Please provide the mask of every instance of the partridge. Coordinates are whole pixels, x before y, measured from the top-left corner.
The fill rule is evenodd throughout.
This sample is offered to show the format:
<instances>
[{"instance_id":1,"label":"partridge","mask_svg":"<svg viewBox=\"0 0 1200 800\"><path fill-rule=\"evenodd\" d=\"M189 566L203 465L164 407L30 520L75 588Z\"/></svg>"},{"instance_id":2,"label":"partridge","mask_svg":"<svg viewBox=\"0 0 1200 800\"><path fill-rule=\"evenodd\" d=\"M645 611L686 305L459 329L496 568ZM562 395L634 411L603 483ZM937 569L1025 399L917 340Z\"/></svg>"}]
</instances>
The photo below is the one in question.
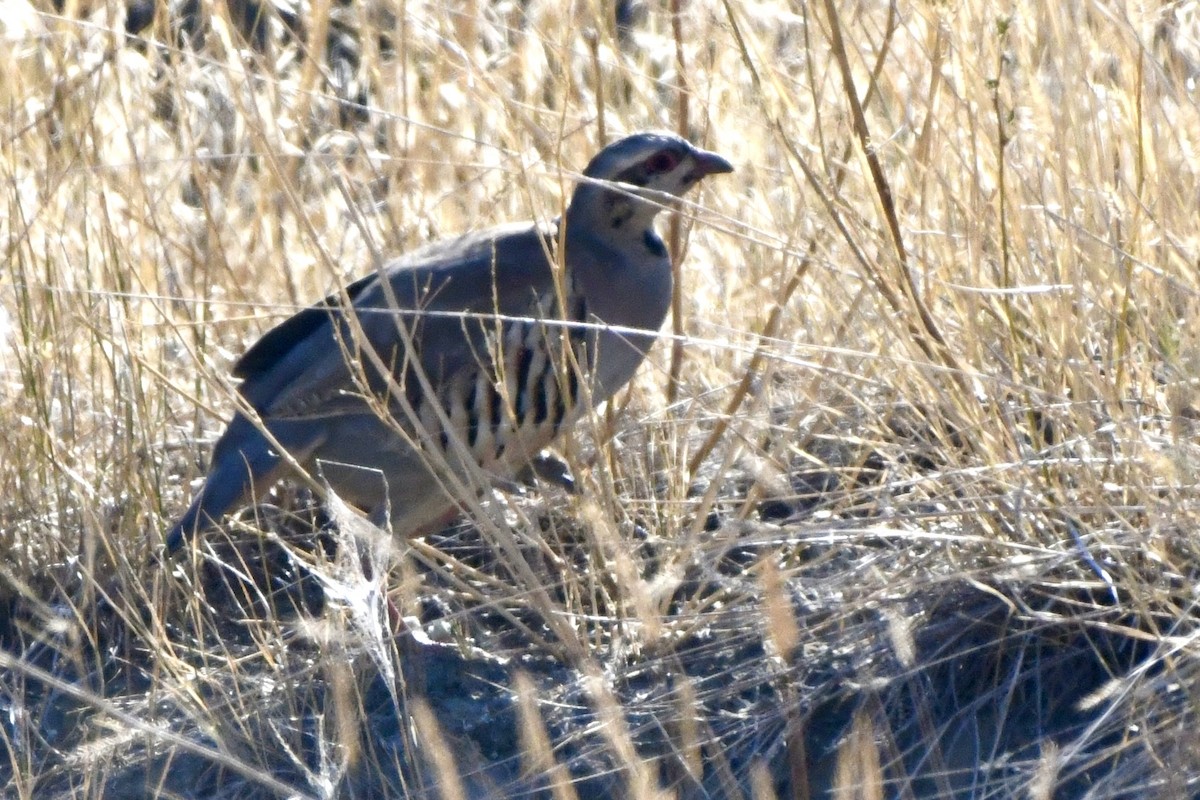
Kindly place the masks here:
<instances>
[{"instance_id":1,"label":"partridge","mask_svg":"<svg viewBox=\"0 0 1200 800\"><path fill-rule=\"evenodd\" d=\"M734 170L729 161L668 132L641 132L604 147L586 167L562 218L546 224L512 223L433 244L399 258L279 324L251 346L233 367L241 398L240 407L215 446L207 478L187 510L166 535L169 553L299 467L400 536L417 533L455 513L462 506L463 487L477 486L479 473L504 479L513 476L593 405L606 400L631 378L655 340L671 303L672 271L668 252L653 223L660 211L707 176Z\"/></svg>"}]
</instances>

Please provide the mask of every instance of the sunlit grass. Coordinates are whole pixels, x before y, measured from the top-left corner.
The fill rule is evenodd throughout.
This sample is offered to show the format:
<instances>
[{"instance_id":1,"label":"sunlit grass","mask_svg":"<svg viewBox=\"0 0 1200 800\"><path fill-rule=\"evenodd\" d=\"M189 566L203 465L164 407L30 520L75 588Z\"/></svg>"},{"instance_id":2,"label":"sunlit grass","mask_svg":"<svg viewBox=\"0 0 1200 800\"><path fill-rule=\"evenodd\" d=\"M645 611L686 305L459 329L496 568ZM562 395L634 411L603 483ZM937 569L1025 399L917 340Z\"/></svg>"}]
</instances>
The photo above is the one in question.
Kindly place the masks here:
<instances>
[{"instance_id":1,"label":"sunlit grass","mask_svg":"<svg viewBox=\"0 0 1200 800\"><path fill-rule=\"evenodd\" d=\"M510 657L548 659L578 679L540 709L544 685L522 676L515 688L525 768L567 798L588 767L612 770L623 797L704 786L732 798L791 787L796 796L892 796L904 755L926 745L937 777L915 796L963 795L954 772L971 760L918 724L891 732L868 699L845 720L807 795L794 742L822 724L816 704L851 685L884 705L899 696L873 687L872 677L937 681L938 637L978 631L979 681L974 697L1012 695L1009 719L1021 720L1020 678L1045 675L1047 695L1070 688L1071 674L1034 655L1007 674L1007 651L1045 634L1067 652L1090 652L1112 667L1092 702L1112 710L1104 723L1070 741L1032 734L1004 779L1041 798L1078 776L1080 752L1129 752L1093 796L1184 796L1196 770L1194 584L1200 467L1200 13L1190 2L1143 10L1112 4L690 4L678 20L651 3L628 32L586 3L427 3L303 7L299 32L272 17L264 48L249 48L227 11L216 3L203 30L188 43L164 21L126 42L117 5L70 4L65 17L18 4L0 21L0 775L12 796L119 796L126 743L109 726L138 740L147 759L171 749L224 765L263 796L284 790L333 797L365 769L393 774L370 729L365 675L420 661L390 634L389 603L411 623L437 599L439 622L422 635ZM318 573L327 604L298 621L277 582L241 598L244 619L198 590L205 555L234 560L217 534L196 553L166 569L155 558L165 529L185 507L233 403L232 360L271 325L402 251L432 240L516 219L553 219L595 149L617 134L647 128L675 129L737 164L737 173L713 180L683 208L667 238L681 259L680 313L632 385L563 446L582 491L487 497L477 527L371 554L390 572L388 601L340 553L295 554ZM232 568L256 572L256 532L309 530L304 492L282 488L268 500L282 510L229 527L241 548ZM779 698L735 736L706 711L761 683ZM424 756L408 753L426 781L487 759L454 740L455 732ZM615 666L664 675L646 708L627 707ZM36 716L55 705L47 681L82 709L78 730L45 732ZM711 661L729 680L706 683L676 658L686 642L709 641ZM422 706L397 738L439 741L437 714ZM589 740L555 710L573 702L592 709L600 732ZM650 718L667 730L673 751L638 755ZM946 600L978 587L1014 619L1003 629L992 606ZM325 713L316 732L285 724L318 705ZM739 673L739 646L764 663L763 672ZM1141 655L1127 662L1104 649L1122 640Z\"/></svg>"}]
</instances>

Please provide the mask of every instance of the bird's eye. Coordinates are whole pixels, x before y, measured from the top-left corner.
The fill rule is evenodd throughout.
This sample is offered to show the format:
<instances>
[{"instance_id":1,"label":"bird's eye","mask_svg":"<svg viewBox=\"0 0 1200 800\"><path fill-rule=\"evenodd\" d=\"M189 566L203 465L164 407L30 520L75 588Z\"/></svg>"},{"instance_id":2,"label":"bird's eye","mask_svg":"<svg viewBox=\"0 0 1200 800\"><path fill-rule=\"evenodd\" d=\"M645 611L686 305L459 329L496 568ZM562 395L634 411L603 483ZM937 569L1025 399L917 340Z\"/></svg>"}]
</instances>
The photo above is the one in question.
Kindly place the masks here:
<instances>
[{"instance_id":1,"label":"bird's eye","mask_svg":"<svg viewBox=\"0 0 1200 800\"><path fill-rule=\"evenodd\" d=\"M649 174L658 174L667 172L675 168L679 162L679 157L673 151L665 150L657 153L649 158L646 162L646 169Z\"/></svg>"}]
</instances>

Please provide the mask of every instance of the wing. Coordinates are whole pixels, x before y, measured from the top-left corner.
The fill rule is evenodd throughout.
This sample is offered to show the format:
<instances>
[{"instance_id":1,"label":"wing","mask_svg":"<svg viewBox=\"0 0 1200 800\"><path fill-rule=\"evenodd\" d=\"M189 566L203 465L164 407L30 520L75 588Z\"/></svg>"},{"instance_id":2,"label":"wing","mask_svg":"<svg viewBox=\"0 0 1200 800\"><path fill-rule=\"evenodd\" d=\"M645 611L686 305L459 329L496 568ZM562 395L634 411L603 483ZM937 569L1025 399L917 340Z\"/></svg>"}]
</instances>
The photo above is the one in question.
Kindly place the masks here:
<instances>
[{"instance_id":1,"label":"wing","mask_svg":"<svg viewBox=\"0 0 1200 800\"><path fill-rule=\"evenodd\" d=\"M245 352L234 365L232 373L235 378L247 380L267 373L298 344L330 322L330 312L341 307L342 298L341 294L331 294L316 304L295 314L266 333ZM373 274L359 279L346 287L346 294L351 302L379 278Z\"/></svg>"},{"instance_id":2,"label":"wing","mask_svg":"<svg viewBox=\"0 0 1200 800\"><path fill-rule=\"evenodd\" d=\"M485 326L462 318L461 313L517 315L529 314L539 296L553 291L553 274L546 254L554 239L556 227L525 224L497 228L434 245L390 264L383 272L387 285L374 273L346 287L362 337L346 317L341 295L333 295L281 323L262 337L235 365L234 374L244 380L239 391L267 422L363 412L362 377L373 391L384 391L387 381L360 352L370 347L411 392L419 391L417 380L408 380L404 365L419 364L435 386L469 365L477 363L484 346ZM399 326L406 326L419 352L409 352Z\"/></svg>"}]
</instances>

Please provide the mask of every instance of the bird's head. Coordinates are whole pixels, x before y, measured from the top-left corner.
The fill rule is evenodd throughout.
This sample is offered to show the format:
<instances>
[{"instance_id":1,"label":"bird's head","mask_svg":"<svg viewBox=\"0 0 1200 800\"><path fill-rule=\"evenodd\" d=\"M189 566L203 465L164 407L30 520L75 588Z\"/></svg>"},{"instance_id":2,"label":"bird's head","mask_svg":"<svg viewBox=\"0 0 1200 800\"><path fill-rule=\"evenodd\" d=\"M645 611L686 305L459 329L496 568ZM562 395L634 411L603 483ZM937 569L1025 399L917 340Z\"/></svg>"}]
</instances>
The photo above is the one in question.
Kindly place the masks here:
<instances>
[{"instance_id":1,"label":"bird's head","mask_svg":"<svg viewBox=\"0 0 1200 800\"><path fill-rule=\"evenodd\" d=\"M733 172L733 165L720 155L696 147L683 138L668 132L642 132L625 137L606 146L593 158L584 171L584 179L577 188L568 211L568 219L585 217L589 224L612 229L628 228L634 234L648 228L657 214L674 198L680 197L708 175Z\"/></svg>"}]
</instances>

